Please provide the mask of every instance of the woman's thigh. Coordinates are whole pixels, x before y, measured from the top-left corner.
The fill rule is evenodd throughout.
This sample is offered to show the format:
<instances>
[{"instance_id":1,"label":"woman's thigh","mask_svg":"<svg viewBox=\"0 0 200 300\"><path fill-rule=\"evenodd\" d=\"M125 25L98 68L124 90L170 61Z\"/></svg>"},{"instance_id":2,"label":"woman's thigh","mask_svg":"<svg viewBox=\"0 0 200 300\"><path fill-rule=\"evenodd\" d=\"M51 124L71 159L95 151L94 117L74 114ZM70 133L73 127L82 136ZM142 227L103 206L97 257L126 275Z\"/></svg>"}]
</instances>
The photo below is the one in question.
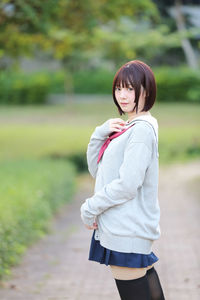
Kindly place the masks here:
<instances>
[{"instance_id":1,"label":"woman's thigh","mask_svg":"<svg viewBox=\"0 0 200 300\"><path fill-rule=\"evenodd\" d=\"M153 265L143 268L136 268L124 267L112 265L110 265L110 267L112 274L115 279L127 280L132 279L136 279L142 277L146 274L147 270L153 267L154 263Z\"/></svg>"}]
</instances>

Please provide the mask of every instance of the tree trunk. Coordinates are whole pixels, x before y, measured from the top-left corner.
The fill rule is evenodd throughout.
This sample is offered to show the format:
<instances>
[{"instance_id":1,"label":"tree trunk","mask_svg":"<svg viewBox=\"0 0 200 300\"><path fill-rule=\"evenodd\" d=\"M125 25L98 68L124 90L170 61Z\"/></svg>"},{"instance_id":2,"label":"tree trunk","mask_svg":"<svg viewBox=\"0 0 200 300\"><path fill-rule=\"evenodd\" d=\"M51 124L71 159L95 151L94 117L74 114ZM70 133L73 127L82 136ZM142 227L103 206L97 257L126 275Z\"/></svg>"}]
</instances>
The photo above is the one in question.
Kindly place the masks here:
<instances>
[{"instance_id":1,"label":"tree trunk","mask_svg":"<svg viewBox=\"0 0 200 300\"><path fill-rule=\"evenodd\" d=\"M196 69L198 68L198 64L196 56L192 46L188 38L184 37L186 38L182 38L181 42L184 53L188 64L190 68L195 69ZM182 4L181 0L175 0L175 19L178 30L178 31L180 34L186 31L184 17L181 11L181 4Z\"/></svg>"}]
</instances>

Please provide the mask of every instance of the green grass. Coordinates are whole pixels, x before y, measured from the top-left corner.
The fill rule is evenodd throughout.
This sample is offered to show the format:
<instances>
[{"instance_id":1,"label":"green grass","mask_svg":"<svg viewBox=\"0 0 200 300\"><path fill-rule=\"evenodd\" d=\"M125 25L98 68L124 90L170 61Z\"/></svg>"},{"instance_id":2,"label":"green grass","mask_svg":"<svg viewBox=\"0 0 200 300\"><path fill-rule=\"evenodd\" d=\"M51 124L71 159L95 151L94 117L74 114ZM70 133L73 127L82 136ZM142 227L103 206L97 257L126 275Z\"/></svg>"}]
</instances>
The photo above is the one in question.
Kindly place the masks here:
<instances>
[{"instance_id":1,"label":"green grass","mask_svg":"<svg viewBox=\"0 0 200 300\"><path fill-rule=\"evenodd\" d=\"M0 142L1 146L0 151L0 157L2 160L6 159L27 158L38 157L36 158L52 155L59 154L64 156L78 151L86 151L86 142L89 137L90 128L88 126L83 128L75 127L64 125L53 125L49 124L43 125L39 125L30 125L26 126L22 125L6 125L2 128L0 128Z\"/></svg>"},{"instance_id":2,"label":"green grass","mask_svg":"<svg viewBox=\"0 0 200 300\"><path fill-rule=\"evenodd\" d=\"M74 153L81 152L85 155L86 150L91 134L96 126L100 125L109 118L115 118L120 117L126 121L128 116L120 116L110 96L106 100L102 101L70 102L68 104L25 107L2 107L0 113L0 160L8 159L44 157L53 155L64 156ZM170 104L156 103L151 110L152 115L157 118L159 126L159 143L160 163L170 163L178 160L183 161L196 158L200 156L200 123L199 119L200 113L200 106L196 104Z\"/></svg>"},{"instance_id":3,"label":"green grass","mask_svg":"<svg viewBox=\"0 0 200 300\"><path fill-rule=\"evenodd\" d=\"M0 182L1 180L0 192L0 278L10 274L10 267L18 263L21 256L29 245L49 231L49 220L62 204L71 201L76 186L75 175L75 171L74 166L62 160L54 161L50 159L32 160L20 160L0 162Z\"/></svg>"},{"instance_id":4,"label":"green grass","mask_svg":"<svg viewBox=\"0 0 200 300\"><path fill-rule=\"evenodd\" d=\"M95 126L99 123L109 118L120 117L118 113L117 109L110 96L104 97L102 101L96 101L94 95L94 101L77 101L73 103L72 101L66 104L31 106L1 106L0 113L0 124L4 125L9 124L27 124L31 125L42 124L50 124L54 125L61 124L83 126L87 125L91 126ZM200 126L199 116L200 112L200 105L192 103L189 104L185 103L156 103L151 110L151 112L158 120L160 127L187 126L194 125ZM127 116L120 116L126 121Z\"/></svg>"}]
</instances>

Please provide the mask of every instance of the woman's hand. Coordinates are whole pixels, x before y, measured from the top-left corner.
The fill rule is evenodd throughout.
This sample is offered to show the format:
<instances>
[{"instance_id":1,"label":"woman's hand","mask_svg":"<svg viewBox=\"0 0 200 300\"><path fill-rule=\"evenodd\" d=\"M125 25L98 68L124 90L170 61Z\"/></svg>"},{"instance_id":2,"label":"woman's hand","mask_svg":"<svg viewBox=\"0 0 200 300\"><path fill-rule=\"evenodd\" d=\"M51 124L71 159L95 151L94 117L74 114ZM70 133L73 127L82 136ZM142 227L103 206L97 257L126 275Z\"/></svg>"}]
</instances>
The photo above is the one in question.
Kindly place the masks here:
<instances>
[{"instance_id":1,"label":"woman's hand","mask_svg":"<svg viewBox=\"0 0 200 300\"><path fill-rule=\"evenodd\" d=\"M109 123L109 127L111 132L119 132L124 129L125 129L125 125L126 123L123 119L119 118L112 118L114 119L110 119Z\"/></svg>"},{"instance_id":2,"label":"woman's hand","mask_svg":"<svg viewBox=\"0 0 200 300\"><path fill-rule=\"evenodd\" d=\"M90 226L86 224L84 224L87 229L92 230L94 229L98 229L98 225L95 221L93 224L93 226Z\"/></svg>"}]
</instances>

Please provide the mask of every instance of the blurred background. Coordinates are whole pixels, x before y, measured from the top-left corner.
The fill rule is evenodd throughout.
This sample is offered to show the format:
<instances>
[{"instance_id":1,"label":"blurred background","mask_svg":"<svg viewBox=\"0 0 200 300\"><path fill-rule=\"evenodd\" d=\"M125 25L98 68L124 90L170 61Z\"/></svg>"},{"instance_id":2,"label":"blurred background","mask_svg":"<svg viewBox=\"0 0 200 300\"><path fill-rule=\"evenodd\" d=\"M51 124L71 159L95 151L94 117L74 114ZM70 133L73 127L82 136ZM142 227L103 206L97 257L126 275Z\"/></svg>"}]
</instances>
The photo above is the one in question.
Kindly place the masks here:
<instances>
[{"instance_id":1,"label":"blurred background","mask_svg":"<svg viewBox=\"0 0 200 300\"><path fill-rule=\"evenodd\" d=\"M50 220L62 205L72 200L82 174L88 175L86 159L86 151L90 136L96 127L110 118L120 117L112 98L112 80L118 68L127 61L136 59L144 61L153 69L157 83L157 100L151 111L152 115L157 118L159 125L159 160L161 168L178 162L182 164L200 159L200 1L128 0L109 1L105 0L62 0L58 1L52 0L45 1L33 0L0 0L0 178L1 182L0 193L0 279L9 276L11 267L17 264L28 246L47 233ZM199 176L194 187L199 187ZM128 116L123 116L124 121Z\"/></svg>"}]
</instances>

